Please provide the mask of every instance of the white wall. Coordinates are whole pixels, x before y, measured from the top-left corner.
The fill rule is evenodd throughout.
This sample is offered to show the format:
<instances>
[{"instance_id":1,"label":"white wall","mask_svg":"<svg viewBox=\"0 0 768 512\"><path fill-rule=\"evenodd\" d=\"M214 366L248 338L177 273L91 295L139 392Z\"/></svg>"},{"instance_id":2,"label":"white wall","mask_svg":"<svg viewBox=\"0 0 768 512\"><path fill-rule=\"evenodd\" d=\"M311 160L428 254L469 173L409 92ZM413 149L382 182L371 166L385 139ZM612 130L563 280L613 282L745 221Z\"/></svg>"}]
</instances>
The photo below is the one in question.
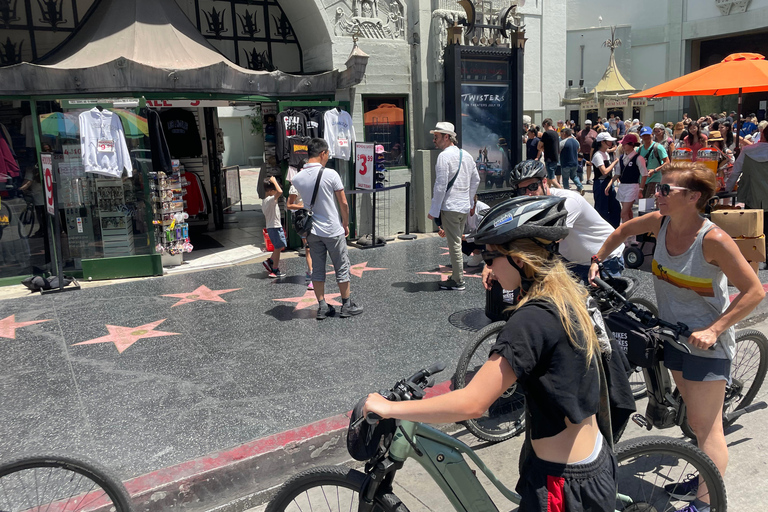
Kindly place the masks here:
<instances>
[{"instance_id":1,"label":"white wall","mask_svg":"<svg viewBox=\"0 0 768 512\"><path fill-rule=\"evenodd\" d=\"M264 143L263 134L259 135L251 134L251 123L248 117L252 110L248 107L241 106L237 107L218 107L219 125L224 133L225 151L223 155L223 163L224 167L236 165L245 166L250 165L249 158L255 156L261 158L264 150Z\"/></svg>"}]
</instances>

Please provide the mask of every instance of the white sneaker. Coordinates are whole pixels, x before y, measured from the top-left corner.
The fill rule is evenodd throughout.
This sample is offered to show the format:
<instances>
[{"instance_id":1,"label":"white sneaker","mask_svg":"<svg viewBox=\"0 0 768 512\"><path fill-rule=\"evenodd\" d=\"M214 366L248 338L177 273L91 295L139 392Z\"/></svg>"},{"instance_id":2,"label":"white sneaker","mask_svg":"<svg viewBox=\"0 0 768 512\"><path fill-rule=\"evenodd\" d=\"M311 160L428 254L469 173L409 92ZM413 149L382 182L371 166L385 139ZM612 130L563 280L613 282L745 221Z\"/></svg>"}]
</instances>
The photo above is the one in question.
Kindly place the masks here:
<instances>
[{"instance_id":1,"label":"white sneaker","mask_svg":"<svg viewBox=\"0 0 768 512\"><path fill-rule=\"evenodd\" d=\"M467 257L466 258L466 265L470 267L475 267L480 266L483 262L482 254L472 254Z\"/></svg>"}]
</instances>

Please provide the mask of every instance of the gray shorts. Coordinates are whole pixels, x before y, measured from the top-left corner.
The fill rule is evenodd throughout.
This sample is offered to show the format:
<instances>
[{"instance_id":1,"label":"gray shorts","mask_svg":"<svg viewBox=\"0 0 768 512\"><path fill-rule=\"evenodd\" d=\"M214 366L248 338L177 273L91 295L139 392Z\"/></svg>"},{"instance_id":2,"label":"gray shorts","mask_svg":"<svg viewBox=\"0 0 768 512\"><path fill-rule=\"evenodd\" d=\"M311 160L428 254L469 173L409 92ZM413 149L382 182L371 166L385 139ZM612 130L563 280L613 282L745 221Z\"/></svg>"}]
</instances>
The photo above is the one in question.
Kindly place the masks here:
<instances>
[{"instance_id":1,"label":"gray shorts","mask_svg":"<svg viewBox=\"0 0 768 512\"><path fill-rule=\"evenodd\" d=\"M347 248L346 239L343 234L336 237L321 237L310 233L307 237L307 243L311 253L313 266L312 281L317 282L324 282L326 277L326 254L330 254L336 275L336 282L339 283L350 281L350 265Z\"/></svg>"},{"instance_id":2,"label":"gray shorts","mask_svg":"<svg viewBox=\"0 0 768 512\"><path fill-rule=\"evenodd\" d=\"M731 367L731 361L726 359L702 357L686 353L673 347L669 342L664 341L664 365L667 369L682 372L684 380L701 382L723 380L730 383L731 379L730 373Z\"/></svg>"}]
</instances>

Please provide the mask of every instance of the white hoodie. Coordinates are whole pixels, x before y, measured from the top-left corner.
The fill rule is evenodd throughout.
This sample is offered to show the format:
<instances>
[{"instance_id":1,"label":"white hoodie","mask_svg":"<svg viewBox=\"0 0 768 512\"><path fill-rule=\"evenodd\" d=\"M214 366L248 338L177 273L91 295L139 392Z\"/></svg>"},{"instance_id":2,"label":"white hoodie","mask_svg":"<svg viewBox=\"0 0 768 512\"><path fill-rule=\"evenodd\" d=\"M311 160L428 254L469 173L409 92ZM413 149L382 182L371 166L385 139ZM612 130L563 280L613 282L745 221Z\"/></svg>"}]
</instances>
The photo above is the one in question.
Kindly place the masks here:
<instances>
[{"instance_id":1,"label":"white hoodie","mask_svg":"<svg viewBox=\"0 0 768 512\"><path fill-rule=\"evenodd\" d=\"M96 107L80 114L79 119L81 139L81 149L85 171L117 178L121 178L123 168L126 169L128 177L132 177L132 165L130 155L126 143L123 129L119 116L108 110L99 111Z\"/></svg>"}]
</instances>

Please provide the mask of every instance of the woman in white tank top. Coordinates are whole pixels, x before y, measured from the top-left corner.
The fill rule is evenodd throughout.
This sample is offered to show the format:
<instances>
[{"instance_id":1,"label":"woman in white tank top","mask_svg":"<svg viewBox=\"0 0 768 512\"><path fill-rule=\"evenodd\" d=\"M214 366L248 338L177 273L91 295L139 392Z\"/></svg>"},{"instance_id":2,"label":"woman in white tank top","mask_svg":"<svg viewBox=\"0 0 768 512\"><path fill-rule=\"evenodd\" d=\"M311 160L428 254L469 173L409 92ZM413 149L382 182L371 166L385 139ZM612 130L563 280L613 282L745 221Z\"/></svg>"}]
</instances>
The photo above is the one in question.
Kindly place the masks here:
<instances>
[{"instance_id":1,"label":"woman in white tank top","mask_svg":"<svg viewBox=\"0 0 768 512\"><path fill-rule=\"evenodd\" d=\"M662 180L655 195L659 211L626 222L610 235L601 249L593 258L590 279L597 275L599 262L630 236L651 232L658 238L652 267L660 317L668 321L686 323L693 333L686 341L693 354L665 345L665 361L686 404L689 423L697 435L699 447L713 460L723 475L728 462L728 453L721 418L726 383L730 378L730 363L734 350L733 326L748 315L766 295L761 283L731 238L700 214L717 189L715 175L701 164L677 161L670 164L662 173ZM740 292L733 302L729 301L727 286L728 279ZM697 490L697 503L706 506L706 488ZM698 482L692 481L694 492Z\"/></svg>"}]
</instances>

